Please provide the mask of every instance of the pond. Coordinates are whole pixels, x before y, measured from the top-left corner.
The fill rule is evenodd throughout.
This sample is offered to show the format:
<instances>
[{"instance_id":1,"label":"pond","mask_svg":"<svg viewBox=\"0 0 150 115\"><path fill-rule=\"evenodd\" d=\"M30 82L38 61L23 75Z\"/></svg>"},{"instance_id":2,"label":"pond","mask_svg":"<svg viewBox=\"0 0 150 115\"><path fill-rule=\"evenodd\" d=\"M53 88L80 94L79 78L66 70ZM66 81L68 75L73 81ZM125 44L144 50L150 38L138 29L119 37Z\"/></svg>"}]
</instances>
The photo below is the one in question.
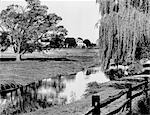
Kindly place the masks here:
<instances>
[{"instance_id":1,"label":"pond","mask_svg":"<svg viewBox=\"0 0 150 115\"><path fill-rule=\"evenodd\" d=\"M2 95L1 94L0 106L3 107L7 104L14 103L12 104L19 107L17 108L25 109L27 112L26 107L27 105L29 109L29 107L31 103L35 105L44 107L53 105L66 104L76 101L82 98L87 88L87 84L91 82L103 83L109 81L109 80L100 69L99 67L93 67L95 68L90 68L90 69L79 72L77 74L73 74L68 76L60 76L53 78L44 79L34 83L28 85L16 90L16 91ZM20 106L22 105L23 107Z\"/></svg>"},{"instance_id":2,"label":"pond","mask_svg":"<svg viewBox=\"0 0 150 115\"><path fill-rule=\"evenodd\" d=\"M65 76L64 75L61 79L61 84L63 88L59 91L58 92L58 97L63 99L64 97L65 99L66 103L70 103L74 101L76 101L83 97L83 93L84 94L87 87L87 84L91 82L103 83L109 81L109 80L100 70L100 68L96 67L98 68L94 68L79 72L70 79ZM53 79L49 78L51 79L44 79L43 82L45 82L45 85L42 85L38 90L38 94L45 95L43 96L50 97L50 93L52 96L52 92L55 97L57 93L56 88L54 90L54 87L48 85L53 81L55 80Z\"/></svg>"}]
</instances>

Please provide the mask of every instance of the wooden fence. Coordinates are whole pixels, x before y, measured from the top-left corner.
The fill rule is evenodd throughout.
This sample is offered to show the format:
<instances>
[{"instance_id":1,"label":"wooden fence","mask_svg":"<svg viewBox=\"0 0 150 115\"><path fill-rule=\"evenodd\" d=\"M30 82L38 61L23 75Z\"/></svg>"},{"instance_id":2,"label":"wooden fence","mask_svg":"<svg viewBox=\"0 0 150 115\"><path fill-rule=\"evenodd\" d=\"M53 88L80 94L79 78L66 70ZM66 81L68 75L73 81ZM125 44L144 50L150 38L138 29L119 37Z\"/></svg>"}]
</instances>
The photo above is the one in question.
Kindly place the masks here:
<instances>
[{"instance_id":1,"label":"wooden fence","mask_svg":"<svg viewBox=\"0 0 150 115\"><path fill-rule=\"evenodd\" d=\"M11 103L16 110L16 114L22 112L27 112L26 109L26 107L31 105L32 106L34 104L38 104L38 107L46 108L46 106L50 106L47 102L43 97L38 97L37 90L44 82L42 84L42 80L38 80L40 81L30 83L24 86L22 86L15 88L10 89L2 90L0 92L1 99L8 99L8 93L9 95L9 99ZM7 114L11 114L13 113L9 113L9 112L10 111L6 110L10 108L6 108L3 110L3 114L9 115ZM34 110L34 108L31 107L31 109L28 111L32 111L32 109Z\"/></svg>"},{"instance_id":2,"label":"wooden fence","mask_svg":"<svg viewBox=\"0 0 150 115\"><path fill-rule=\"evenodd\" d=\"M148 77L144 77L144 82L141 83L136 86L132 87L131 83L130 85L129 83L128 90L123 91L119 92L119 94L113 96L108 98L108 99L105 100L100 103L100 97L101 96L97 95L92 96L92 108L84 115L90 115L88 114L96 115L100 115L101 111L100 113L100 108L102 108L113 102L121 97L126 94L126 101L118 108L107 114L105 115L112 115L117 113L121 111L121 110L123 111L125 107L127 108L128 112L129 115L131 114L132 110L132 100L136 97L141 96L139 95L145 94L146 98L148 99L148 89L149 91L148 84ZM144 86L144 89L139 91L139 92L133 95L132 96L132 91L133 91L141 87ZM147 99L146 103L149 104L149 103Z\"/></svg>"},{"instance_id":3,"label":"wooden fence","mask_svg":"<svg viewBox=\"0 0 150 115\"><path fill-rule=\"evenodd\" d=\"M47 102L47 97L45 95L39 94L38 93L38 88L42 86L46 87L50 85L52 85L51 87L55 88L56 90L56 94L58 94L60 89L61 91L63 87L64 87L61 81L61 75L59 75L55 77L56 78L52 80L51 83L48 83L47 79L39 80L37 82L33 82L23 86L21 86L14 88L4 90L0 90L0 99L5 99L10 101L11 105L15 108L17 113L24 112L26 112L27 109L31 109L28 111L34 111L35 108L37 109L37 107L41 107L44 108L49 107L54 103L51 103ZM8 112L10 111L6 110L7 109L7 107L4 111L4 114L8 115L9 114L13 114ZM31 107L33 106L36 108ZM37 106L34 106L35 104Z\"/></svg>"}]
</instances>

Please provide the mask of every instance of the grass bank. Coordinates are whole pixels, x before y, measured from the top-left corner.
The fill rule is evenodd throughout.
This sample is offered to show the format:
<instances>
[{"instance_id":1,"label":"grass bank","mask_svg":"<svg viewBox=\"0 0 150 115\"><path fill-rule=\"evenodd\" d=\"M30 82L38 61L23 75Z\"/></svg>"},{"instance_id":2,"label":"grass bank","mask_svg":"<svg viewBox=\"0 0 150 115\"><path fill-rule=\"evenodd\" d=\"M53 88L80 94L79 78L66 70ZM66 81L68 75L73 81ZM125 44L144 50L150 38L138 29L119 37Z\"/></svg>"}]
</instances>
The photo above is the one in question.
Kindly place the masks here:
<instances>
[{"instance_id":1,"label":"grass bank","mask_svg":"<svg viewBox=\"0 0 150 115\"><path fill-rule=\"evenodd\" d=\"M6 52L2 54L0 54L1 60L7 60L5 61L0 61L0 80L1 82L9 80L10 81L14 81L17 83L24 85L26 84L40 79L53 77L59 74L67 75L70 74L78 72L82 70L91 66L99 64L98 63L98 50L96 49L56 49L54 50L49 51L51 52L46 52L46 54L35 52L31 54L26 54L22 57L24 60L20 62L18 62L10 60L11 58L15 58L15 54Z\"/></svg>"}]
</instances>

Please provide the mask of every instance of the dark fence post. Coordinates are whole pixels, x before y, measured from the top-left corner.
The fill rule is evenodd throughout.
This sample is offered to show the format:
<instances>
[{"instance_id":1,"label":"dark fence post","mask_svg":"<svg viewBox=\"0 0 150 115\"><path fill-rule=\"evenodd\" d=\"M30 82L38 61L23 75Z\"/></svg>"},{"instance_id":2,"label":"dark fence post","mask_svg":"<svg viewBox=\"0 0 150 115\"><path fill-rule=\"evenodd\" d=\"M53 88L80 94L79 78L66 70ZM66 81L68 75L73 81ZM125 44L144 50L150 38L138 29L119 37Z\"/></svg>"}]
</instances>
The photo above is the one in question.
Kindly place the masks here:
<instances>
[{"instance_id":1,"label":"dark fence post","mask_svg":"<svg viewBox=\"0 0 150 115\"><path fill-rule=\"evenodd\" d=\"M144 77L145 83L144 89L144 93L146 97L146 101L147 105L149 104L148 99L148 77Z\"/></svg>"},{"instance_id":2,"label":"dark fence post","mask_svg":"<svg viewBox=\"0 0 150 115\"><path fill-rule=\"evenodd\" d=\"M22 112L24 109L24 105L23 107L24 103L24 94L23 85L20 89L21 96L20 97L20 106Z\"/></svg>"},{"instance_id":3,"label":"dark fence post","mask_svg":"<svg viewBox=\"0 0 150 115\"><path fill-rule=\"evenodd\" d=\"M42 85L42 80L39 80L38 83L38 87Z\"/></svg>"},{"instance_id":4,"label":"dark fence post","mask_svg":"<svg viewBox=\"0 0 150 115\"><path fill-rule=\"evenodd\" d=\"M9 92L11 93L11 101L13 105L13 91Z\"/></svg>"},{"instance_id":5,"label":"dark fence post","mask_svg":"<svg viewBox=\"0 0 150 115\"><path fill-rule=\"evenodd\" d=\"M98 95L93 95L92 98L92 106L94 106L94 110L92 111L92 115L100 115L100 107L99 109L100 101L100 96Z\"/></svg>"},{"instance_id":6,"label":"dark fence post","mask_svg":"<svg viewBox=\"0 0 150 115\"><path fill-rule=\"evenodd\" d=\"M128 115L129 114L130 115L132 112L132 98L131 100L132 94L132 85L130 84L129 83L128 88L129 88L127 94L127 100L130 99L128 103L127 104L127 109L129 109Z\"/></svg>"}]
</instances>

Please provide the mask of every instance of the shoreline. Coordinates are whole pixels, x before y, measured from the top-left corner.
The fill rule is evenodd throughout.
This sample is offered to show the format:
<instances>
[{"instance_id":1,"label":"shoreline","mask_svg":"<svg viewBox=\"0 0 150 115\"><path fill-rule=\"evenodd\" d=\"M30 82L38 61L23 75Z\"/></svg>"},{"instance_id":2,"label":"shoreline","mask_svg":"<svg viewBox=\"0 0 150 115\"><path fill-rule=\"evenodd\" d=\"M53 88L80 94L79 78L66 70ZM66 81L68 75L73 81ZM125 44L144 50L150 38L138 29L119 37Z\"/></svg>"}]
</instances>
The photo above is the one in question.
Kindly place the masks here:
<instances>
[{"instance_id":1,"label":"shoreline","mask_svg":"<svg viewBox=\"0 0 150 115\"><path fill-rule=\"evenodd\" d=\"M7 80L11 81L11 80L22 85L25 85L38 80L54 77L61 74L62 75L66 75L68 76L84 70L99 66L99 62L98 51L92 50L79 50L71 52L71 49L69 53L66 57L65 53L62 52L58 53L59 55L51 57L52 58L65 58L71 60L76 60L74 61L56 61L52 60L44 61L30 61L30 60L18 62L14 61L6 61L2 62L1 60L0 64L1 68L0 69L0 83L3 84L3 81L7 81ZM73 104L73 108L70 110L72 111L76 110L76 104L79 105L87 105L87 107L85 107L85 109L89 106L86 103L79 100L80 101L74 102L76 103L71 103L72 106ZM56 111L58 108L56 106L54 107L50 107L49 109L57 108ZM63 108L70 105L70 104L66 104ZM31 114L29 113L22 113L23 115L26 114ZM35 57L35 55L31 55L33 56L28 56L31 57ZM86 99L82 99L85 100L86 102ZM40 109L36 110L39 111ZM91 104L90 102L89 105Z\"/></svg>"}]
</instances>

